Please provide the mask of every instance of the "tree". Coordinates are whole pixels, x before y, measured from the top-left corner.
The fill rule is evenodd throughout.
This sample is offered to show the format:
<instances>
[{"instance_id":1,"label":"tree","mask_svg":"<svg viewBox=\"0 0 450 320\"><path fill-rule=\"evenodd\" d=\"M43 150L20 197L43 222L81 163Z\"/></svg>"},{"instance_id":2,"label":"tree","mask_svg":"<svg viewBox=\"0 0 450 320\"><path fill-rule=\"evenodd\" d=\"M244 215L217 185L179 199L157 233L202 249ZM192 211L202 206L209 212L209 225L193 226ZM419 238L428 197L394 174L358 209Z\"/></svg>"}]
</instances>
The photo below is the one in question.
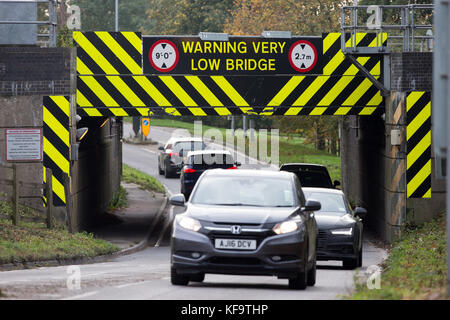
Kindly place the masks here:
<instances>
[{"instance_id":1,"label":"tree","mask_svg":"<svg viewBox=\"0 0 450 320\"><path fill-rule=\"evenodd\" d=\"M236 35L260 35L263 30L289 30L295 35L320 35L324 32L340 32L340 7L347 4L347 1L322 0L297 1L293 0L275 0L271 1L257 0L236 0L234 10L225 25L224 31ZM337 138L338 118L329 116L317 117L288 116L290 117L275 117L274 122L282 134L302 134L320 150L325 150L328 141L331 151L336 152Z\"/></svg>"},{"instance_id":2,"label":"tree","mask_svg":"<svg viewBox=\"0 0 450 320\"><path fill-rule=\"evenodd\" d=\"M144 29L146 34L167 34L190 35L195 35L202 31L209 32L222 32L225 21L229 18L233 7L233 0L150 0L150 8L147 12L147 20Z\"/></svg>"}]
</instances>

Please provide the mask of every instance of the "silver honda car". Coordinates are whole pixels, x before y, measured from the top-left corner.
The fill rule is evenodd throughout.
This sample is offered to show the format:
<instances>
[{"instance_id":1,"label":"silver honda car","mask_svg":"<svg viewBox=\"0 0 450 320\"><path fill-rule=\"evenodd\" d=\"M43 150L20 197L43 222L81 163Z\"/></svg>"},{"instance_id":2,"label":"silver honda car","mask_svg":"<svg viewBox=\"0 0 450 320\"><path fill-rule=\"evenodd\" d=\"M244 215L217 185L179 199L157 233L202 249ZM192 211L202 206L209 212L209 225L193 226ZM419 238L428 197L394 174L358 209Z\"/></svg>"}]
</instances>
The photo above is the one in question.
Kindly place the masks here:
<instances>
[{"instance_id":1,"label":"silver honda car","mask_svg":"<svg viewBox=\"0 0 450 320\"><path fill-rule=\"evenodd\" d=\"M306 201L298 179L294 173L257 170L235 170L213 169L203 173L194 188L188 203L181 193L170 198L171 205L185 206L187 211L176 216L171 239L171 282L175 285L187 285L189 281L200 282L204 280L205 273L247 275L270 275L289 280L289 288L305 289L307 285L314 286L316 275L316 242L318 229L314 216L314 211L320 210L320 203L316 201Z\"/></svg>"}]
</instances>

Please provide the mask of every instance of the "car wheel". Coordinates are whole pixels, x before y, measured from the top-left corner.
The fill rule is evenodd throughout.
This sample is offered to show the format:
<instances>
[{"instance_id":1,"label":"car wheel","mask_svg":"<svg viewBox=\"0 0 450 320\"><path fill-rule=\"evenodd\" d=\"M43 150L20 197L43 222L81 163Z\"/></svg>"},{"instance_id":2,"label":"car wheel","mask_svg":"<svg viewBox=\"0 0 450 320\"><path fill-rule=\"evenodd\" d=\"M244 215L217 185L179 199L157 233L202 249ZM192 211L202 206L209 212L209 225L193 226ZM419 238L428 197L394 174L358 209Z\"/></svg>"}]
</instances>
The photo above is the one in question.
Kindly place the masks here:
<instances>
[{"instance_id":1,"label":"car wheel","mask_svg":"<svg viewBox=\"0 0 450 320\"><path fill-rule=\"evenodd\" d=\"M205 278L205 274L204 273L198 273L200 274L191 275L189 280L195 282L203 282Z\"/></svg>"},{"instance_id":2,"label":"car wheel","mask_svg":"<svg viewBox=\"0 0 450 320\"><path fill-rule=\"evenodd\" d=\"M343 268L347 270L352 270L358 268L359 264L359 258L354 258L352 259L344 259L343 262Z\"/></svg>"},{"instance_id":3,"label":"car wheel","mask_svg":"<svg viewBox=\"0 0 450 320\"><path fill-rule=\"evenodd\" d=\"M189 281L189 277L185 275L179 274L177 273L175 268L171 268L171 283L174 285L181 285L185 286L188 285Z\"/></svg>"},{"instance_id":4,"label":"car wheel","mask_svg":"<svg viewBox=\"0 0 450 320\"><path fill-rule=\"evenodd\" d=\"M363 262L363 258L362 254L363 252L362 247L359 251L358 267L362 267Z\"/></svg>"},{"instance_id":5,"label":"car wheel","mask_svg":"<svg viewBox=\"0 0 450 320\"><path fill-rule=\"evenodd\" d=\"M170 178L171 175L169 173L167 167L165 167L164 176L166 178Z\"/></svg>"},{"instance_id":6,"label":"car wheel","mask_svg":"<svg viewBox=\"0 0 450 320\"><path fill-rule=\"evenodd\" d=\"M304 267L302 272L301 270L295 277L291 278L289 278L289 288L292 289L302 290L306 289L308 280L307 277L308 274L307 269L307 264L306 257L309 255L305 255L305 259L303 259L304 263Z\"/></svg>"},{"instance_id":7,"label":"car wheel","mask_svg":"<svg viewBox=\"0 0 450 320\"><path fill-rule=\"evenodd\" d=\"M308 272L307 277L307 285L310 286L314 286L316 282L316 274L317 266L316 261L317 261L316 257L315 257L311 267Z\"/></svg>"}]
</instances>

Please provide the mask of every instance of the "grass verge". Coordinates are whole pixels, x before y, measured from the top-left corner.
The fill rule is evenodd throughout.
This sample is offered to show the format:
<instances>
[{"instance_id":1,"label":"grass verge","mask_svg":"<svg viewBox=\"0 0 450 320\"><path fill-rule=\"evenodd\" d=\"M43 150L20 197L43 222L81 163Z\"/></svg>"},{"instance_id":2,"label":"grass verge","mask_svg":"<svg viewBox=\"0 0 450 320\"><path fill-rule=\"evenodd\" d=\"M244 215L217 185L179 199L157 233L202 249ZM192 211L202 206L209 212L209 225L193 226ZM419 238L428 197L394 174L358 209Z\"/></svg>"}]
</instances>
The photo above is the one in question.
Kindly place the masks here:
<instances>
[{"instance_id":1,"label":"grass verge","mask_svg":"<svg viewBox=\"0 0 450 320\"><path fill-rule=\"evenodd\" d=\"M134 183L140 186L144 190L156 192L160 193L165 194L165 190L163 186L160 181L153 177L143 172L133 168L123 163L123 168L122 181L129 183Z\"/></svg>"},{"instance_id":2,"label":"grass verge","mask_svg":"<svg viewBox=\"0 0 450 320\"><path fill-rule=\"evenodd\" d=\"M388 258L383 267L381 278L380 289L375 289L369 290L364 282L356 285L356 290L350 298L353 299L438 299L445 298L446 284L446 275L447 269L446 264L446 232L445 213L420 227L416 228L409 228L401 241L397 242L393 247Z\"/></svg>"},{"instance_id":3,"label":"grass verge","mask_svg":"<svg viewBox=\"0 0 450 320\"><path fill-rule=\"evenodd\" d=\"M2 201L0 204L0 264L39 261L82 258L91 257L112 253L119 250L117 246L100 239L96 239L93 235L86 232L71 234L66 230L60 227L52 229L47 229L45 222L36 222L22 221L15 227L9 219L11 208L11 203ZM27 208L27 213L22 206L20 212L21 216L29 216L32 209ZM33 215L38 216L38 212Z\"/></svg>"},{"instance_id":4,"label":"grass verge","mask_svg":"<svg viewBox=\"0 0 450 320\"><path fill-rule=\"evenodd\" d=\"M128 203L127 198L127 191L121 185L120 188L117 192L113 194L113 197L110 203L109 202L108 210L113 210L120 209L126 207Z\"/></svg>"}]
</instances>

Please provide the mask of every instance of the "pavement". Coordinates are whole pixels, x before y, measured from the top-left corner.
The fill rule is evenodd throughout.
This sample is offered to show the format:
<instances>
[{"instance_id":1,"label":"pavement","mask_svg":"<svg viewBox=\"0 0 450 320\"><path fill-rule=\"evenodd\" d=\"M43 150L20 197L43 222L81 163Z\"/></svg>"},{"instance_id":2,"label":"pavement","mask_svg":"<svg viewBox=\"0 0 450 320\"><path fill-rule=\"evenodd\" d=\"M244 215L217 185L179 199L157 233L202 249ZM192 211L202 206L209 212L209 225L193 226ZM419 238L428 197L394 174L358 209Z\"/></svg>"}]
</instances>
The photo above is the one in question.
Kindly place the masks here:
<instances>
[{"instance_id":1,"label":"pavement","mask_svg":"<svg viewBox=\"0 0 450 320\"><path fill-rule=\"evenodd\" d=\"M116 245L121 249L125 249L130 248L144 242L147 243L151 237L151 226L159 223L160 219L164 218L163 213L166 203L166 196L162 194L141 189L138 185L131 183L121 183L127 192L128 204L126 208L117 209L106 213L107 218L102 220L109 220L108 224L89 229L88 231L93 233L99 238L103 239Z\"/></svg>"}]
</instances>

